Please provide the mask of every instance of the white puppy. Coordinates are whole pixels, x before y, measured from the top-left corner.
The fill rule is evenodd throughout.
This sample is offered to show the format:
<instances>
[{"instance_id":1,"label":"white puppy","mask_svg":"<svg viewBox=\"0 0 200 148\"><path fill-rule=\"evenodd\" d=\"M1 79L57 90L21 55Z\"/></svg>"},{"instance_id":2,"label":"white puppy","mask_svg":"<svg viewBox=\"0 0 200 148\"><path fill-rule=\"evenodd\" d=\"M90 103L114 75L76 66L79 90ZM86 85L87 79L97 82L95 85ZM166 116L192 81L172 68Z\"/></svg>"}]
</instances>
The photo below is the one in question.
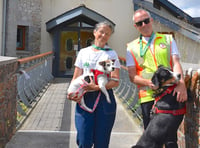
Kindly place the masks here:
<instances>
[{"instance_id":1,"label":"white puppy","mask_svg":"<svg viewBox=\"0 0 200 148\"><path fill-rule=\"evenodd\" d=\"M98 62L97 69L95 70L93 70L95 81L95 83L99 85L99 87L106 97L108 103L111 103L109 95L105 87L105 86L108 81L109 76L110 78L110 74L113 70L114 72L114 61L116 60L112 60L108 59L108 60Z\"/></svg>"},{"instance_id":2,"label":"white puppy","mask_svg":"<svg viewBox=\"0 0 200 148\"><path fill-rule=\"evenodd\" d=\"M74 80L72 81L67 91L67 93L72 95L72 96L76 95L80 97L81 96L82 96L81 103L80 101L80 106L85 110L89 112L93 112L95 109L96 108L91 109L86 106L84 100L83 96L85 93L85 91L81 88L85 85L87 85L86 82L89 83L90 83L90 77L93 78L94 78L96 84L98 84L101 90L105 95L108 102L111 103L109 95L105 87L105 86L108 81L108 79L110 72L114 71L114 60L109 60L109 59L107 60L98 62L97 64L98 64L96 68L98 68L97 69L86 72L85 73ZM96 103L95 107L97 105Z\"/></svg>"},{"instance_id":3,"label":"white puppy","mask_svg":"<svg viewBox=\"0 0 200 148\"><path fill-rule=\"evenodd\" d=\"M84 74L78 77L70 83L70 85L67 91L67 94L71 94L69 95L72 96L72 97L76 95L79 97L82 97L80 104L80 106L89 112L92 112L92 109L88 108L85 104L83 96L85 93L84 89L83 91L83 86L88 85L84 82L90 83L90 77L93 78L94 76L92 72L85 72Z\"/></svg>"}]
</instances>

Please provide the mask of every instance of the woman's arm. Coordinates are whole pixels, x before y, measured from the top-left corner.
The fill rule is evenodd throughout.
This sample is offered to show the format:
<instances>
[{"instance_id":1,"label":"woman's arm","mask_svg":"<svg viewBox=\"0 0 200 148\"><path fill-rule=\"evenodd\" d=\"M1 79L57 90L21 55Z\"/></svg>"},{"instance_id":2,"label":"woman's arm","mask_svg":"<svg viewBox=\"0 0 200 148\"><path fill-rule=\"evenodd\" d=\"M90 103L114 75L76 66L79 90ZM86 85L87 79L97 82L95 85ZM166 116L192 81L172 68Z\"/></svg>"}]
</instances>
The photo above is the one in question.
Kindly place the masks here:
<instances>
[{"instance_id":1,"label":"woman's arm","mask_svg":"<svg viewBox=\"0 0 200 148\"><path fill-rule=\"evenodd\" d=\"M107 84L106 85L106 89L110 89L114 87L117 87L119 84L119 68L114 68L116 69L112 72L111 73L111 77Z\"/></svg>"},{"instance_id":2,"label":"woman's arm","mask_svg":"<svg viewBox=\"0 0 200 148\"><path fill-rule=\"evenodd\" d=\"M81 75L82 75L83 71L83 70L78 67L75 67L74 73L73 76L72 81Z\"/></svg>"},{"instance_id":3,"label":"woman's arm","mask_svg":"<svg viewBox=\"0 0 200 148\"><path fill-rule=\"evenodd\" d=\"M83 71L83 70L78 67L75 67L75 68L72 80L71 81L71 82L75 79L81 75L82 75ZM72 100L76 102L80 102L82 97L77 97L76 95L74 96L70 95L72 94L67 94L67 98L70 100Z\"/></svg>"}]
</instances>

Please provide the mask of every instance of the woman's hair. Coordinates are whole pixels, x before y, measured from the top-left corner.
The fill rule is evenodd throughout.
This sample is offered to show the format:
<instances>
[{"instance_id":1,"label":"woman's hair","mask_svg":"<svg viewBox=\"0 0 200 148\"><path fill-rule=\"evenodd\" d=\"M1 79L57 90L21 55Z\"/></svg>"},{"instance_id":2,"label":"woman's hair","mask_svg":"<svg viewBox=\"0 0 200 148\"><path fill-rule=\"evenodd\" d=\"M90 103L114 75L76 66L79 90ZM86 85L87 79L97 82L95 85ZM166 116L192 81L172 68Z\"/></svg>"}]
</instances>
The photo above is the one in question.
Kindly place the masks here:
<instances>
[{"instance_id":1,"label":"woman's hair","mask_svg":"<svg viewBox=\"0 0 200 148\"><path fill-rule=\"evenodd\" d=\"M114 28L112 24L107 21L102 21L104 22L100 22L96 24L94 30L98 30L101 26L108 26L111 30L112 34L114 32Z\"/></svg>"}]
</instances>

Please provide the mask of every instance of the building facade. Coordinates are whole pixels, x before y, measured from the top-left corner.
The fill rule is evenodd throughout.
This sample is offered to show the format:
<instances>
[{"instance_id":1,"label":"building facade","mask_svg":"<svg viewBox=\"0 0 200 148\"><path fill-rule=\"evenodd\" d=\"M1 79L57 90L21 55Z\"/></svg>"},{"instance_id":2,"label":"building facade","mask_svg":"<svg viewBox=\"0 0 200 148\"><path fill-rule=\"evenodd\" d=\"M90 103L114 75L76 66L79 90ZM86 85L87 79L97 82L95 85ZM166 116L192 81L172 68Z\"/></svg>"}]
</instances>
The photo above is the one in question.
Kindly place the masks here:
<instances>
[{"instance_id":1,"label":"building facade","mask_svg":"<svg viewBox=\"0 0 200 148\"><path fill-rule=\"evenodd\" d=\"M100 21L106 20L115 26L115 30L108 43L110 47L117 51L118 55L125 58L126 52L126 44L136 38L139 34L133 25L132 17L135 10L139 8L143 8L149 11L154 20L153 26L155 31L167 33L173 33L180 51L182 62L191 63L200 63L200 61L197 55L200 55L200 30L198 25L199 19L195 20L193 24L190 22L191 18L175 6L167 1L157 0L100 0L71 0L73 1L65 0L4 0L0 2L0 13L2 14L0 17L0 30L2 34L0 38L1 55L5 56L20 57L18 58L25 57L49 51L54 51L53 72L54 76L65 76L73 74L73 64L77 54L80 49L89 45L93 39L93 29L95 24Z\"/></svg>"}]
</instances>

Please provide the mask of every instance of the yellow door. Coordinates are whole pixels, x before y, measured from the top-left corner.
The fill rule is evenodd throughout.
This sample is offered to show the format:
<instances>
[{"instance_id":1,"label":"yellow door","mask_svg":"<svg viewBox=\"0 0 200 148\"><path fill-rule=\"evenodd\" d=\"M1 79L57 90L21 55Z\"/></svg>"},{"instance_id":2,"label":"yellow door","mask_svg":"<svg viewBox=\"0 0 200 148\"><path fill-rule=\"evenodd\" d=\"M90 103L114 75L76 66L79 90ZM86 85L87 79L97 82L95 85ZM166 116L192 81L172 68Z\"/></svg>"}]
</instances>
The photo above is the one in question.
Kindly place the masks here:
<instances>
[{"instance_id":1,"label":"yellow door","mask_svg":"<svg viewBox=\"0 0 200 148\"><path fill-rule=\"evenodd\" d=\"M68 74L73 73L74 68L74 64L76 56L76 54L78 51L78 32L72 31L62 31L61 34L60 52L59 67L59 72L62 74Z\"/></svg>"},{"instance_id":2,"label":"yellow door","mask_svg":"<svg viewBox=\"0 0 200 148\"><path fill-rule=\"evenodd\" d=\"M79 50L86 47L91 45L93 41L94 37L92 31L90 30L80 30L80 37L79 36L77 31L62 31L61 33L60 42L60 46L59 63L59 73L64 76L67 75L73 75L74 69L74 63ZM80 40L78 39L80 38Z\"/></svg>"}]
</instances>

